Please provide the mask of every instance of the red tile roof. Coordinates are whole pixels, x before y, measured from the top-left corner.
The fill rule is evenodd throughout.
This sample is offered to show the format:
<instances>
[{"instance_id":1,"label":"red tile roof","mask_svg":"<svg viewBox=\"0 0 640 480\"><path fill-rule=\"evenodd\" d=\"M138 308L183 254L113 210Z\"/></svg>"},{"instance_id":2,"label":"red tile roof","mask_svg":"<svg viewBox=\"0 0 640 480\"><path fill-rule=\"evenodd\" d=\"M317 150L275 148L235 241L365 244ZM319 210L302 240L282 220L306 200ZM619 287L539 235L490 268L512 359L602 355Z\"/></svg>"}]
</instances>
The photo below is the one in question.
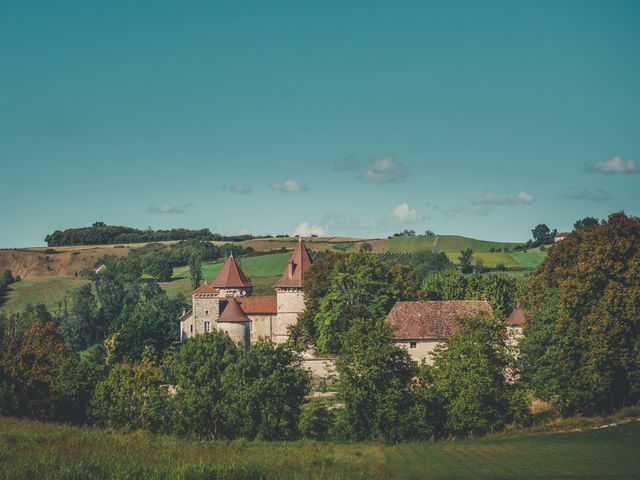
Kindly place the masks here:
<instances>
[{"instance_id":1,"label":"red tile roof","mask_svg":"<svg viewBox=\"0 0 640 480\"><path fill-rule=\"evenodd\" d=\"M304 283L304 277L311 267L312 263L309 254L302 238L299 238L299 240L295 247L291 258L286 267L281 278L276 285L273 286L276 288L302 288Z\"/></svg>"},{"instance_id":2,"label":"red tile roof","mask_svg":"<svg viewBox=\"0 0 640 480\"><path fill-rule=\"evenodd\" d=\"M213 287L220 288L239 288L252 287L253 283L244 274L232 254L227 259L222 269L216 278L211 283Z\"/></svg>"},{"instance_id":3,"label":"red tile roof","mask_svg":"<svg viewBox=\"0 0 640 480\"><path fill-rule=\"evenodd\" d=\"M507 326L516 327L521 327L526 321L526 315L524 310L519 308L515 308L507 318L505 322Z\"/></svg>"},{"instance_id":4,"label":"red tile roof","mask_svg":"<svg viewBox=\"0 0 640 480\"><path fill-rule=\"evenodd\" d=\"M255 296L237 297L236 299L240 304L244 312L248 314L277 314L277 297L274 295L268 296Z\"/></svg>"},{"instance_id":5,"label":"red tile roof","mask_svg":"<svg viewBox=\"0 0 640 480\"><path fill-rule=\"evenodd\" d=\"M455 331L455 318L480 313L491 313L492 309L489 303L485 301L464 301L411 301L397 302L392 309L386 320L395 330L395 338L403 340L442 340L451 336Z\"/></svg>"},{"instance_id":6,"label":"red tile roof","mask_svg":"<svg viewBox=\"0 0 640 480\"><path fill-rule=\"evenodd\" d=\"M219 294L218 290L214 288L210 285L206 283L205 283L193 291L193 294Z\"/></svg>"},{"instance_id":7,"label":"red tile roof","mask_svg":"<svg viewBox=\"0 0 640 480\"><path fill-rule=\"evenodd\" d=\"M227 298L226 306L221 314L217 320L218 323L233 322L251 322L250 318L244 312L240 305L234 297Z\"/></svg>"}]
</instances>

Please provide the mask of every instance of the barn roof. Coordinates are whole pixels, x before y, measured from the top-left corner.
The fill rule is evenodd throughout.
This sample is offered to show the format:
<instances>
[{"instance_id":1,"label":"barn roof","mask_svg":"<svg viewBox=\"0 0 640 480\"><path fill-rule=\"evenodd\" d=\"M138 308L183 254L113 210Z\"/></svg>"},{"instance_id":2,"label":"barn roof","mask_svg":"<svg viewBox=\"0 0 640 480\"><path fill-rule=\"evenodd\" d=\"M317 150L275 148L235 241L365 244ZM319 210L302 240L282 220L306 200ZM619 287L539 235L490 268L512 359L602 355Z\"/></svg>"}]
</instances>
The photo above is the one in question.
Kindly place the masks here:
<instances>
[{"instance_id":1,"label":"barn roof","mask_svg":"<svg viewBox=\"0 0 640 480\"><path fill-rule=\"evenodd\" d=\"M278 283L273 286L276 288L302 288L304 283L304 277L311 267L312 262L304 242L301 237L300 237L293 251L292 256L286 267L284 272Z\"/></svg>"},{"instance_id":2,"label":"barn roof","mask_svg":"<svg viewBox=\"0 0 640 480\"><path fill-rule=\"evenodd\" d=\"M454 300L452 301L404 301L396 303L389 314L386 321L395 329L395 339L402 340L442 340L451 336L455 331L455 319L469 315L480 313L492 313L492 308L487 301Z\"/></svg>"},{"instance_id":3,"label":"barn roof","mask_svg":"<svg viewBox=\"0 0 640 480\"><path fill-rule=\"evenodd\" d=\"M216 288L241 288L252 287L253 283L244 274L234 258L232 253L227 259L222 269L216 278L212 281L211 285Z\"/></svg>"}]
</instances>

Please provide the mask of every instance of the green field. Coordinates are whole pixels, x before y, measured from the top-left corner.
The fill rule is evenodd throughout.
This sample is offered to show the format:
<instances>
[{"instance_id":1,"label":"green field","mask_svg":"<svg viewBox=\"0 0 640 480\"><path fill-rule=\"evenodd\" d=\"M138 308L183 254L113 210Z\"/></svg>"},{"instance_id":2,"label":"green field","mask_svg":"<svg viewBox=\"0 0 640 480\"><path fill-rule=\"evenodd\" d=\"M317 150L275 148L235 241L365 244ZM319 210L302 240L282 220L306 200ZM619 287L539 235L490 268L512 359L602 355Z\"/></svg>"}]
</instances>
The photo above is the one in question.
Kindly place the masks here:
<instances>
[{"instance_id":1,"label":"green field","mask_svg":"<svg viewBox=\"0 0 640 480\"><path fill-rule=\"evenodd\" d=\"M481 260L486 267L495 268L498 264L502 264L508 269L531 270L536 268L546 256L546 252L542 252L538 250L528 250L530 251L507 252L473 252L473 261ZM446 253L452 262L459 263L460 251L456 252L448 252Z\"/></svg>"},{"instance_id":2,"label":"green field","mask_svg":"<svg viewBox=\"0 0 640 480\"><path fill-rule=\"evenodd\" d=\"M271 254L242 258L237 259L243 271L252 281L255 285L254 290L254 295L270 294L274 293L272 286L282 274L291 256L291 252L281 252ZM181 293L186 297L190 297L192 289L191 287L189 269L187 266L174 269L173 280L170 282L161 283L162 288L170 295ZM220 261L205 263L202 268L204 278L209 282L216 277L222 268L225 260L218 260Z\"/></svg>"},{"instance_id":3,"label":"green field","mask_svg":"<svg viewBox=\"0 0 640 480\"><path fill-rule=\"evenodd\" d=\"M17 419L0 418L0 479L104 479L108 478L147 479L263 478L274 479L380 479L387 478L410 479L512 479L586 479L640 479L640 423L632 423L604 429L568 433L514 434L477 439L430 443L409 443L391 446L372 443L329 443L305 441L286 442L210 441L189 441L137 432L125 434Z\"/></svg>"},{"instance_id":4,"label":"green field","mask_svg":"<svg viewBox=\"0 0 640 480\"><path fill-rule=\"evenodd\" d=\"M27 304L37 304L41 303L47 306L49 310L54 310L61 301L66 297L70 299L74 292L87 283L88 280L78 277L70 276L68 277L50 277L34 279L27 279L10 285L9 292L0 310L6 313L18 312L24 310Z\"/></svg>"},{"instance_id":5,"label":"green field","mask_svg":"<svg viewBox=\"0 0 640 480\"><path fill-rule=\"evenodd\" d=\"M393 253L413 253L425 250L431 250L435 252L458 252L467 248L471 248L475 252L489 252L490 248L499 249L513 249L518 243L486 241L461 236L449 235L439 235L436 236L395 237L389 240L389 251Z\"/></svg>"}]
</instances>

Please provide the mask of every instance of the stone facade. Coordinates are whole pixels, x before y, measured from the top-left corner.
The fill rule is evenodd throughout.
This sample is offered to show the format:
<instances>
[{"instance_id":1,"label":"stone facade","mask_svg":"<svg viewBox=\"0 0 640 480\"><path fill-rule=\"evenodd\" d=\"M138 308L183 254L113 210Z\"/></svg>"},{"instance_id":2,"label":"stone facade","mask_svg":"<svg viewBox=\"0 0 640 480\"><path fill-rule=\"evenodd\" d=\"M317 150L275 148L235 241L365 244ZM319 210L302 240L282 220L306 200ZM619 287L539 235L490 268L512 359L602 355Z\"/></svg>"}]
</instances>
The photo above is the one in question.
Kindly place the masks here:
<instances>
[{"instance_id":1,"label":"stone facade","mask_svg":"<svg viewBox=\"0 0 640 480\"><path fill-rule=\"evenodd\" d=\"M246 346L263 338L269 339L277 343L285 343L289 338L289 327L295 324L298 316L305 308L303 285L304 276L311 266L311 261L304 242L300 240L296 246L279 282L275 286L276 296L252 296L253 284L243 273L232 255L228 258L219 275L209 284L205 283L192 293L192 309L180 318L181 340L212 331L215 328L228 333L233 340ZM225 311L233 302L234 316L244 315L246 317L221 321ZM240 309L236 311L236 301Z\"/></svg>"}]
</instances>

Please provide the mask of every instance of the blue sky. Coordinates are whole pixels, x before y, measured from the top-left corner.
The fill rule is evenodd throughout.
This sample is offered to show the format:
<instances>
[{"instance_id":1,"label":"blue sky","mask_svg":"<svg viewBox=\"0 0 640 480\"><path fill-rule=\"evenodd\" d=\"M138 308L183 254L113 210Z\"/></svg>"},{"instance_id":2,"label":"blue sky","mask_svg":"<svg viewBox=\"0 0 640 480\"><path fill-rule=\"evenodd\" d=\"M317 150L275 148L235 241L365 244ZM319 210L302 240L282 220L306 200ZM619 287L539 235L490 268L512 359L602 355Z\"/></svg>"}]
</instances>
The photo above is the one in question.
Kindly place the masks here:
<instances>
[{"instance_id":1,"label":"blue sky","mask_svg":"<svg viewBox=\"0 0 640 480\"><path fill-rule=\"evenodd\" d=\"M3 2L0 26L0 247L42 245L44 236L54 229L88 225L96 221L146 228L205 227L224 233L325 233L331 235L384 236L405 228L502 240L525 241L537 222L564 230L586 215L601 217L618 210L640 215L640 2L631 1L375 2L44 2Z\"/></svg>"}]
</instances>

